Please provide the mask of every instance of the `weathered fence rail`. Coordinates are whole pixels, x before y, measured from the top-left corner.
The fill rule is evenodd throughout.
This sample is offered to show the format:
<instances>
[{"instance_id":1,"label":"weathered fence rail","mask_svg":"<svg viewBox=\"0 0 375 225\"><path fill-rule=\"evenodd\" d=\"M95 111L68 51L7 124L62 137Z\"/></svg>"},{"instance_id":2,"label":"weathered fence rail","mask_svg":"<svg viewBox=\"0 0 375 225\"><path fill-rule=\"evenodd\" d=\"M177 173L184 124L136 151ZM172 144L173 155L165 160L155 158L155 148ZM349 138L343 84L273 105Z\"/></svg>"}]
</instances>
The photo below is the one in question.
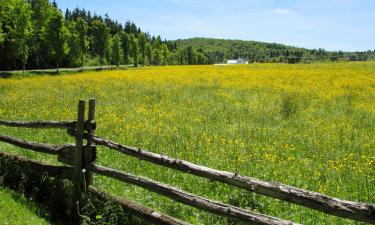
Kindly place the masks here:
<instances>
[{"instance_id":1,"label":"weathered fence rail","mask_svg":"<svg viewBox=\"0 0 375 225\"><path fill-rule=\"evenodd\" d=\"M55 155L58 155L70 150L70 151L74 151L75 146L69 144L65 145L61 145L41 144L27 141L9 136L4 135L0 135L0 141L3 142L7 143L26 149L32 150L38 152Z\"/></svg>"},{"instance_id":2,"label":"weathered fence rail","mask_svg":"<svg viewBox=\"0 0 375 225\"><path fill-rule=\"evenodd\" d=\"M130 147L96 136L94 132L96 128L95 117L95 100L90 99L88 108L87 119L85 119L85 101L79 100L77 121L67 121L63 122L51 121L21 122L0 120L0 125L28 128L56 128L65 129L76 139L75 144L57 145L36 143L0 134L0 141L33 151L57 155L57 160L69 166L55 166L17 156L7 153L0 152L0 157L7 159L37 170L46 172L52 176L57 176L71 180L74 185L73 202L77 203L75 207L79 207L83 195L86 191L100 198L120 205L127 210L156 224L189 224L164 214L128 200L112 196L93 187L93 172L102 175L141 187L148 190L168 197L174 200L215 214L251 224L295 224L295 223L233 206L198 196L159 182L95 164L96 156L96 145L101 145L133 157L187 173L235 186L256 193L303 206L336 216L369 223L375 224L375 205L371 204L348 201L279 183L265 181L231 172L217 170L160 154L153 153L139 148Z\"/></svg>"},{"instance_id":3,"label":"weathered fence rail","mask_svg":"<svg viewBox=\"0 0 375 225\"><path fill-rule=\"evenodd\" d=\"M189 225L189 223L185 222L164 214L157 212L156 211L152 209L134 202L121 198L116 197L90 186L88 190L92 194L101 199L108 202L113 202L120 205L126 209L130 212L136 215L146 219L156 224L160 224L185 225Z\"/></svg>"},{"instance_id":4,"label":"weathered fence rail","mask_svg":"<svg viewBox=\"0 0 375 225\"><path fill-rule=\"evenodd\" d=\"M31 122L11 121L6 121L0 120L0 125L3 125L13 127L33 128L51 128L70 129L74 129L76 125L76 122L74 121L67 121L63 122L53 121L37 121Z\"/></svg>"},{"instance_id":5,"label":"weathered fence rail","mask_svg":"<svg viewBox=\"0 0 375 225\"><path fill-rule=\"evenodd\" d=\"M256 213L240 208L218 202L214 201L195 195L188 193L178 189L155 181L119 171L101 166L96 165L92 165L87 168L93 172L119 180L128 183L133 184L151 191L165 196L182 203L201 209L205 210L218 215L227 217L235 220L247 222L253 224L275 224L279 225L296 224L291 222Z\"/></svg>"},{"instance_id":6,"label":"weathered fence rail","mask_svg":"<svg viewBox=\"0 0 375 225\"><path fill-rule=\"evenodd\" d=\"M330 197L319 193L297 188L280 183L268 182L234 173L212 169L204 166L197 165L187 161L171 158L167 156L150 152L142 149L125 146L96 136L92 137L94 143L105 146L131 156L157 164L184 172L229 184L260 194L297 204L337 216L368 222L373 221L375 217L374 213L375 209L373 204L369 204L353 202Z\"/></svg>"},{"instance_id":7,"label":"weathered fence rail","mask_svg":"<svg viewBox=\"0 0 375 225\"><path fill-rule=\"evenodd\" d=\"M67 179L71 179L70 176L71 175L74 168L73 167L65 166L57 166L48 164L34 160L33 160L23 157L3 152L0 151L0 158L6 159L25 168L28 168L38 172L45 173L46 173L50 176L55 177L59 177Z\"/></svg>"}]
</instances>

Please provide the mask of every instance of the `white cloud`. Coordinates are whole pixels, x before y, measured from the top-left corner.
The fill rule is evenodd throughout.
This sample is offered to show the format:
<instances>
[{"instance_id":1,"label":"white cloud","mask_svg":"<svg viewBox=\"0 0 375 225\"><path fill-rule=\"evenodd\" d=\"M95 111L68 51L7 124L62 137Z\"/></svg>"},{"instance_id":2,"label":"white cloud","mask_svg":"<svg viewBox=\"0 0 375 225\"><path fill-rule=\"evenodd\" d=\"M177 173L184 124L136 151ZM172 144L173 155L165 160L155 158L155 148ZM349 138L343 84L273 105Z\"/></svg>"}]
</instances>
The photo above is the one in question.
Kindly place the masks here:
<instances>
[{"instance_id":1,"label":"white cloud","mask_svg":"<svg viewBox=\"0 0 375 225\"><path fill-rule=\"evenodd\" d=\"M274 8L272 11L272 13L277 14L288 15L295 14L296 12L292 10L285 8Z\"/></svg>"}]
</instances>

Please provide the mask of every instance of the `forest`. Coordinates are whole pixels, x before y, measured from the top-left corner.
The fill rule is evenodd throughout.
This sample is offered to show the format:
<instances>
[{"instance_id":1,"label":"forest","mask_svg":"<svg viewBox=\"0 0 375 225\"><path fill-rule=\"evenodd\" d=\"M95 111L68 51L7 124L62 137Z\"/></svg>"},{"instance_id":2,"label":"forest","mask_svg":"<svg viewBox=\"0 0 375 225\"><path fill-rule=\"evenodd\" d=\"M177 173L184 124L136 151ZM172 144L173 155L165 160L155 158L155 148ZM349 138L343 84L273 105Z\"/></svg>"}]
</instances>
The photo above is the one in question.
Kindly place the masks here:
<instances>
[{"instance_id":1,"label":"forest","mask_svg":"<svg viewBox=\"0 0 375 225\"><path fill-rule=\"evenodd\" d=\"M249 41L211 39L205 38L196 38L172 41L164 40L159 36L155 36L143 31L133 22L127 21L123 24L110 18L107 14L103 16L78 8L62 12L55 1L43 0L1 0L0 11L0 70L31 69L49 68L114 65L118 66L123 65L183 65L223 63L228 59L241 57L253 62L307 63L314 61L363 61L375 59L375 51L359 52L330 52L323 49L314 50L292 47L280 44Z\"/></svg>"}]
</instances>

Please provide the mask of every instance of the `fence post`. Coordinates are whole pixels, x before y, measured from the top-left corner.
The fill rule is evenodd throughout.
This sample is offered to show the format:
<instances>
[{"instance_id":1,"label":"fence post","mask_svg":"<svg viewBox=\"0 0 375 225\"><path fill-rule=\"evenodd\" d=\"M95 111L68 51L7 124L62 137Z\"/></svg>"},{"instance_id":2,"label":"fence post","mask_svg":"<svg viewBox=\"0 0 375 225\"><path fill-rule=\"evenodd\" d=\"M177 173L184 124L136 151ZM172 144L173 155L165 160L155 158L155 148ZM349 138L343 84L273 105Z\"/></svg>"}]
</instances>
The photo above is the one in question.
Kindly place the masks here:
<instances>
[{"instance_id":1,"label":"fence post","mask_svg":"<svg viewBox=\"0 0 375 225\"><path fill-rule=\"evenodd\" d=\"M74 190L73 197L74 203L73 201L75 213L74 214L76 218L75 218L78 222L79 220L79 206L81 202L82 174L83 165L82 160L83 145L85 116L85 102L84 100L80 100L78 106L77 124L76 129L75 137L76 141L76 148L74 152L74 181L73 185Z\"/></svg>"},{"instance_id":2,"label":"fence post","mask_svg":"<svg viewBox=\"0 0 375 225\"><path fill-rule=\"evenodd\" d=\"M95 99L90 99L89 102L88 116L88 120L86 124L86 129L88 134L87 139L87 143L85 147L83 159L84 159L84 163L83 167L86 168L87 165L92 163L95 161L96 157L96 147L94 143L93 145L92 138L91 134L92 135L94 134L95 126ZM86 170L85 176L85 180L86 190L93 182L93 173Z\"/></svg>"}]
</instances>

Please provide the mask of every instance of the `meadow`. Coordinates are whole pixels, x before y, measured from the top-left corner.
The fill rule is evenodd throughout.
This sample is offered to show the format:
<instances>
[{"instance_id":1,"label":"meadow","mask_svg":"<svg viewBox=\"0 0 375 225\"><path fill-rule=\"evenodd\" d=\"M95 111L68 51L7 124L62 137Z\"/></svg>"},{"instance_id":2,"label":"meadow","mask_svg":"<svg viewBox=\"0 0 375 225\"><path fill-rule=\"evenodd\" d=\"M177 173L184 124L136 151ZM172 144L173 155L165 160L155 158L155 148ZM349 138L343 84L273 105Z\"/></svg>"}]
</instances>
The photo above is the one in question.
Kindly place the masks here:
<instances>
[{"instance_id":1,"label":"meadow","mask_svg":"<svg viewBox=\"0 0 375 225\"><path fill-rule=\"evenodd\" d=\"M96 98L97 104L97 134L123 144L142 148L217 169L226 170L261 179L283 183L348 200L375 203L375 62L353 63L301 64L296 65L280 64L256 64L233 66L176 66L148 67L136 69L78 73L58 76L40 76L0 79L0 120L75 120L78 99ZM305 224L360 224L269 198L148 163L98 147L98 164L118 169L173 185L190 192L285 219ZM131 199L194 224L229 224L231 221L188 207L147 191L106 178L97 176L94 185L111 193ZM65 143L75 141L61 130L34 130L0 127L0 133L24 138L28 140L47 143ZM1 150L55 163L54 158L0 143Z\"/></svg>"}]
</instances>

